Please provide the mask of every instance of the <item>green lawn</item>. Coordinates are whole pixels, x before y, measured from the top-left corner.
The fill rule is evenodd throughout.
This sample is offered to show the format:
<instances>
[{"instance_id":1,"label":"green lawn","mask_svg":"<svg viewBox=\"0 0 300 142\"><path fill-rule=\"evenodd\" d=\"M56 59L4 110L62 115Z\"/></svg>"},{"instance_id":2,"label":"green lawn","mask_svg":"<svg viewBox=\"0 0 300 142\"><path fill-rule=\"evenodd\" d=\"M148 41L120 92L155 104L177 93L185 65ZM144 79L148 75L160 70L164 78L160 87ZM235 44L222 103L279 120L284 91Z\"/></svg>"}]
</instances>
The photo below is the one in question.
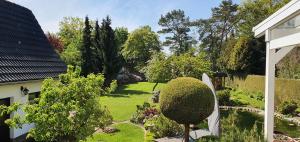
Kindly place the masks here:
<instances>
[{"instance_id":1,"label":"green lawn","mask_svg":"<svg viewBox=\"0 0 300 142\"><path fill-rule=\"evenodd\" d=\"M137 83L120 86L115 93L109 96L104 96L100 97L100 102L102 106L107 106L110 111L113 117L114 121L123 121L128 120L130 119L132 114L136 111L136 105L139 105L146 101L151 102L151 98L152 94L151 94L154 83L145 82L141 82ZM159 84L156 89L162 88L164 84Z\"/></svg>"},{"instance_id":2,"label":"green lawn","mask_svg":"<svg viewBox=\"0 0 300 142\"><path fill-rule=\"evenodd\" d=\"M253 107L261 109L265 108L264 107L264 100L262 99L257 99L259 98L264 95L258 92L250 92L239 90L234 90L236 91L231 91L231 99L238 101L247 106Z\"/></svg>"},{"instance_id":3,"label":"green lawn","mask_svg":"<svg viewBox=\"0 0 300 142\"><path fill-rule=\"evenodd\" d=\"M95 134L91 137L87 139L87 142L143 142L144 140L144 130L141 128L132 124L128 123L119 123L121 124L112 125L119 130L117 132L110 134L101 133Z\"/></svg>"},{"instance_id":4,"label":"green lawn","mask_svg":"<svg viewBox=\"0 0 300 142\"><path fill-rule=\"evenodd\" d=\"M115 122L125 121L129 121L132 115L136 110L136 105L140 105L146 101L151 102L151 98L152 94L151 94L154 83L142 82L137 83L124 85L118 87L117 91L113 94L109 96L101 96L99 100L102 106L106 106L110 111L112 115ZM112 125L120 131L111 134L99 133L94 134L93 137L88 138L86 142L144 142L144 130L136 125L129 123L121 123ZM165 84L158 84L157 89L162 88Z\"/></svg>"}]
</instances>

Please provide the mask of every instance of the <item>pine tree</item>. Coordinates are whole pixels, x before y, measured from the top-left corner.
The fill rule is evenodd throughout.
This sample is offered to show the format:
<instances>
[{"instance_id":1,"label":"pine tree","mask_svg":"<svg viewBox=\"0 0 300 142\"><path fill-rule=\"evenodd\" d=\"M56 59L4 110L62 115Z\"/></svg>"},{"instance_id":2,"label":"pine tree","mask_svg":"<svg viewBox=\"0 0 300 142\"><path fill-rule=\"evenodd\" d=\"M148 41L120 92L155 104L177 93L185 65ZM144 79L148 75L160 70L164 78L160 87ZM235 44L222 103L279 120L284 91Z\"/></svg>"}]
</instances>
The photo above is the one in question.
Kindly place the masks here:
<instances>
[{"instance_id":1,"label":"pine tree","mask_svg":"<svg viewBox=\"0 0 300 142\"><path fill-rule=\"evenodd\" d=\"M162 15L158 23L162 28L158 33L165 34L167 34L166 39L163 43L163 45L168 46L170 46L170 50L177 55L187 52L191 46L193 42L194 42L192 38L189 34L190 30L190 28L189 23L190 25L189 17L186 17L183 10L177 9L179 10L173 10L169 12L165 15Z\"/></svg>"},{"instance_id":2,"label":"pine tree","mask_svg":"<svg viewBox=\"0 0 300 142\"><path fill-rule=\"evenodd\" d=\"M85 18L85 26L83 32L83 41L81 49L82 67L81 65L82 70L82 74L83 76L87 76L89 74L93 72L92 55L92 51L91 46L92 48L91 37L91 27L89 23L89 19L87 15Z\"/></svg>"},{"instance_id":3,"label":"pine tree","mask_svg":"<svg viewBox=\"0 0 300 142\"><path fill-rule=\"evenodd\" d=\"M112 28L111 27L111 20L108 15L105 19L103 19L101 27L101 36L103 43L103 57L104 61L103 72L105 76L105 83L106 87L110 82L117 77L117 75L121 68L121 64L120 59L118 52L118 47L116 43L114 32Z\"/></svg>"},{"instance_id":4,"label":"pine tree","mask_svg":"<svg viewBox=\"0 0 300 142\"><path fill-rule=\"evenodd\" d=\"M103 71L103 44L100 33L101 32L100 29L98 22L99 21L96 21L95 26L94 35L93 33L94 39L93 37L94 49L96 51L92 52L94 53L95 66L94 64L95 68L95 72L98 73L104 72Z\"/></svg>"}]
</instances>

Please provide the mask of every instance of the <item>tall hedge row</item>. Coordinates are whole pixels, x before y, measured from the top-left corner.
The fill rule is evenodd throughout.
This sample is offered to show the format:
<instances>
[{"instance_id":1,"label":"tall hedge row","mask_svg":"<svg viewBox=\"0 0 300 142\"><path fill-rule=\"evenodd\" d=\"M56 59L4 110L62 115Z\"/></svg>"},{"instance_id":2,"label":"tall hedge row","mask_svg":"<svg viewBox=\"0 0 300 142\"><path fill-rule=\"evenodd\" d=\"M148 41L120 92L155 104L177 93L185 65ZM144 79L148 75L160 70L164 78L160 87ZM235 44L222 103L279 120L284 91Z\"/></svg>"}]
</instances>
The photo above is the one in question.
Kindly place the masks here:
<instances>
[{"instance_id":1,"label":"tall hedge row","mask_svg":"<svg viewBox=\"0 0 300 142\"><path fill-rule=\"evenodd\" d=\"M275 85L275 100L276 106L286 100L293 100L299 103L300 103L300 80L276 78ZM244 76L236 76L228 78L226 78L226 85L232 87L237 87L243 90L252 91L259 91L264 93L265 80L265 76L253 75L248 75Z\"/></svg>"}]
</instances>

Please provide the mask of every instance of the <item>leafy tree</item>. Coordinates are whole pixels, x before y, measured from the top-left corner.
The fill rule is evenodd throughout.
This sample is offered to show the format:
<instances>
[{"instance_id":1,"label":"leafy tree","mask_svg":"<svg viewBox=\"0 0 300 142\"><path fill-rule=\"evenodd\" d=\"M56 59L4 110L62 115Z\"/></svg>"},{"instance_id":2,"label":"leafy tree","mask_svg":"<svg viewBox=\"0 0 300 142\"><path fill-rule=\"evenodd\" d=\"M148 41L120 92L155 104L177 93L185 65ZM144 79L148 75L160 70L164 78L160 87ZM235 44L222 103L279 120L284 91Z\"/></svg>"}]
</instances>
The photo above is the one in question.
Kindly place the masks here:
<instances>
[{"instance_id":1,"label":"leafy tree","mask_svg":"<svg viewBox=\"0 0 300 142\"><path fill-rule=\"evenodd\" d=\"M178 56L174 55L169 57L166 57L162 52L158 52L154 54L153 54L151 58L148 62L147 66L144 67L142 71L145 75L146 79L151 82L155 82L156 83L153 88L154 91L156 89L155 88L159 82L166 82L172 79L174 79L178 77L190 77L201 78L203 73L211 74L210 67L210 62L206 60L206 57L204 53L196 54L196 55L192 52L193 53L188 53L182 54Z\"/></svg>"},{"instance_id":2,"label":"leafy tree","mask_svg":"<svg viewBox=\"0 0 300 142\"><path fill-rule=\"evenodd\" d=\"M275 12L284 5L291 0L275 0L277 1L271 0L247 0L243 2L242 3L238 9L238 15L237 15L240 19L238 25L238 29L239 33L243 36L248 36L253 37L252 28L258 24L266 18Z\"/></svg>"},{"instance_id":3,"label":"leafy tree","mask_svg":"<svg viewBox=\"0 0 300 142\"><path fill-rule=\"evenodd\" d=\"M82 32L84 27L84 23L83 19L75 17L64 17L62 21L59 24L59 30L58 34L59 38L62 42L64 46L64 50L61 54L62 59L64 60L66 64L76 66L81 66L81 59L80 50L82 38L83 37Z\"/></svg>"},{"instance_id":4,"label":"leafy tree","mask_svg":"<svg viewBox=\"0 0 300 142\"><path fill-rule=\"evenodd\" d=\"M161 51L160 50L160 46L159 39L156 33L152 31L150 27L148 26L144 26L133 31L129 36L126 42L125 42L123 50L122 49L122 54L128 64L129 64L136 68L137 70L141 70L146 64L149 59L150 61L150 58L153 52Z\"/></svg>"},{"instance_id":5,"label":"leafy tree","mask_svg":"<svg viewBox=\"0 0 300 142\"><path fill-rule=\"evenodd\" d=\"M171 67L168 61L166 56L165 56L163 52L160 52L153 54L152 58L149 61L147 65L143 69L143 73L144 71L147 80L151 82L155 82L156 83L153 88L152 91L154 91L159 82L166 82L170 80L171 78Z\"/></svg>"},{"instance_id":6,"label":"leafy tree","mask_svg":"<svg viewBox=\"0 0 300 142\"><path fill-rule=\"evenodd\" d=\"M241 73L264 74L265 56L265 41L261 38L257 39L253 37L252 28L277 10L289 0L281 0L275 2L271 0L249 0L243 1L241 5L233 4L231 0L223 0L219 6L212 9L212 16L208 19L202 19L192 23L199 27L199 35L201 42L201 46L207 53L212 63L212 70L216 71L220 70L233 73Z\"/></svg>"},{"instance_id":7,"label":"leafy tree","mask_svg":"<svg viewBox=\"0 0 300 142\"><path fill-rule=\"evenodd\" d=\"M116 27L114 31L115 35L116 42L118 49L118 54L120 57L121 63L123 67L125 66L129 66L125 64L127 63L126 62L122 54L122 51L124 47L125 43L128 38L129 34L128 29L124 27L118 27L117 29Z\"/></svg>"},{"instance_id":8,"label":"leafy tree","mask_svg":"<svg viewBox=\"0 0 300 142\"><path fill-rule=\"evenodd\" d=\"M114 30L115 35L116 43L119 49L119 51L120 53L125 43L128 38L129 35L128 30L127 28L123 27L119 27Z\"/></svg>"},{"instance_id":9,"label":"leafy tree","mask_svg":"<svg viewBox=\"0 0 300 142\"><path fill-rule=\"evenodd\" d=\"M274 2L271 0L248 0L243 2L238 9L238 13L239 21L237 25L237 29L239 32L237 39L236 37L236 42L233 46L232 50L227 50L227 52L223 52L223 56L227 55L229 57L227 66L229 70L233 70L235 72L242 73L261 74L265 74L265 57L266 51L264 37L258 39L254 37L252 30L253 27L263 20L276 11L288 1L285 0Z\"/></svg>"},{"instance_id":10,"label":"leafy tree","mask_svg":"<svg viewBox=\"0 0 300 142\"><path fill-rule=\"evenodd\" d=\"M101 27L101 36L103 44L103 51L104 67L103 67L105 78L106 78L105 85L109 85L112 80L115 79L121 68L121 62L120 57L118 53L118 48L116 44L116 41L114 32L112 28L111 27L111 20L108 15L105 19L103 19Z\"/></svg>"},{"instance_id":11,"label":"leafy tree","mask_svg":"<svg viewBox=\"0 0 300 142\"><path fill-rule=\"evenodd\" d=\"M62 59L66 64L71 65L81 66L81 59L80 50L78 50L77 43L71 43L60 55Z\"/></svg>"},{"instance_id":12,"label":"leafy tree","mask_svg":"<svg viewBox=\"0 0 300 142\"><path fill-rule=\"evenodd\" d=\"M211 18L207 19L197 20L199 21L194 22L194 25L198 26L201 43L202 48L206 49L212 63L212 70L215 71L219 70L220 66L218 69L217 64L218 57L220 57L220 53L223 45L227 40L230 36L234 36L236 31L236 26L238 21L237 12L238 5L237 4L233 4L231 0L223 0L219 6L212 9L212 14Z\"/></svg>"},{"instance_id":13,"label":"leafy tree","mask_svg":"<svg viewBox=\"0 0 300 142\"><path fill-rule=\"evenodd\" d=\"M162 15L158 23L162 28L158 33L165 34L170 34L173 36L167 36L165 41L162 45L169 46L170 46L170 50L176 54L177 55L184 52L188 51L192 43L192 37L188 34L190 31L189 23L190 23L189 19L190 18L185 16L184 11L179 9L180 10L173 10L165 15Z\"/></svg>"},{"instance_id":14,"label":"leafy tree","mask_svg":"<svg viewBox=\"0 0 300 142\"><path fill-rule=\"evenodd\" d=\"M189 142L189 134L190 124L197 124L205 119L213 112L214 108L214 97L212 92L210 88L205 84L201 81L197 79L189 77L182 77L171 80L164 88L161 93L160 98L160 108L163 115L170 119L175 121L180 124L184 124L185 128L185 132L184 137L185 142Z\"/></svg>"},{"instance_id":15,"label":"leafy tree","mask_svg":"<svg viewBox=\"0 0 300 142\"><path fill-rule=\"evenodd\" d=\"M37 141L41 141L50 142L54 141L73 142L77 142L84 139L94 133L96 127L103 128L112 122L112 118L109 112L105 107L101 107L98 97L106 92L102 88L104 81L104 76L100 74L96 75L90 74L86 77L80 76L80 68L75 69L69 65L67 73L59 76L59 79L54 79L50 78L43 81L40 98L36 99L37 103L30 103L21 105L19 104L14 104L6 108L3 106L0 107L0 114L9 114L18 110L19 109L23 110L26 114L24 118L16 115L12 118L5 121L13 127L21 128L25 124L31 123L36 124L34 128L30 129L29 133L29 137L33 137Z\"/></svg>"},{"instance_id":16,"label":"leafy tree","mask_svg":"<svg viewBox=\"0 0 300 142\"><path fill-rule=\"evenodd\" d=\"M92 26L91 28L89 21L89 19L86 15L85 22L85 26L83 32L83 41L81 49L80 47L81 52L82 64L82 75L86 76L91 73L95 71L95 67L93 63L94 62L92 52L92 47L91 34Z\"/></svg>"},{"instance_id":17,"label":"leafy tree","mask_svg":"<svg viewBox=\"0 0 300 142\"><path fill-rule=\"evenodd\" d=\"M48 40L52 46L58 53L62 53L64 49L64 46L62 42L56 34L48 32L46 35L46 36Z\"/></svg>"},{"instance_id":18,"label":"leafy tree","mask_svg":"<svg viewBox=\"0 0 300 142\"><path fill-rule=\"evenodd\" d=\"M190 53L186 53L178 56L174 55L168 58L168 62L170 65L171 71L170 69L172 79L179 77L192 77L200 79L201 78L203 73L211 74L211 72L210 68L211 64L206 58L205 54L203 53L202 53L195 55Z\"/></svg>"}]
</instances>

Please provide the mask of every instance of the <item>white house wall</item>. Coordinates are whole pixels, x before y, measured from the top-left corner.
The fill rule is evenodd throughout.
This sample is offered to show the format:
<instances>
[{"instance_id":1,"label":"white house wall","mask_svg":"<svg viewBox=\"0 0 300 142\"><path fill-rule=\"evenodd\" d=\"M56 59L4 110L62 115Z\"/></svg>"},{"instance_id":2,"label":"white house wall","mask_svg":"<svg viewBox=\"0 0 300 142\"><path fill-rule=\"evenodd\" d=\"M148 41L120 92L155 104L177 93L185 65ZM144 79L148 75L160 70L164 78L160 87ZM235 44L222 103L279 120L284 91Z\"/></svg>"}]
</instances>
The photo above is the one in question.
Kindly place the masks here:
<instances>
[{"instance_id":1,"label":"white house wall","mask_svg":"<svg viewBox=\"0 0 300 142\"><path fill-rule=\"evenodd\" d=\"M29 93L38 92L40 91L42 83L42 81L32 81L30 82L26 82L14 84L0 85L0 99L9 98L10 98L10 104L12 104L15 102L22 103L20 104L27 103L28 101L28 95L24 96L25 95L22 95L20 90L21 86L26 87L29 91ZM29 129L33 127L33 124L28 124L30 125L25 125L21 128L23 129L17 129L11 128L10 131L10 138L15 138L22 135L27 133L29 130ZM20 109L18 112L21 116L24 115L24 114Z\"/></svg>"}]
</instances>

